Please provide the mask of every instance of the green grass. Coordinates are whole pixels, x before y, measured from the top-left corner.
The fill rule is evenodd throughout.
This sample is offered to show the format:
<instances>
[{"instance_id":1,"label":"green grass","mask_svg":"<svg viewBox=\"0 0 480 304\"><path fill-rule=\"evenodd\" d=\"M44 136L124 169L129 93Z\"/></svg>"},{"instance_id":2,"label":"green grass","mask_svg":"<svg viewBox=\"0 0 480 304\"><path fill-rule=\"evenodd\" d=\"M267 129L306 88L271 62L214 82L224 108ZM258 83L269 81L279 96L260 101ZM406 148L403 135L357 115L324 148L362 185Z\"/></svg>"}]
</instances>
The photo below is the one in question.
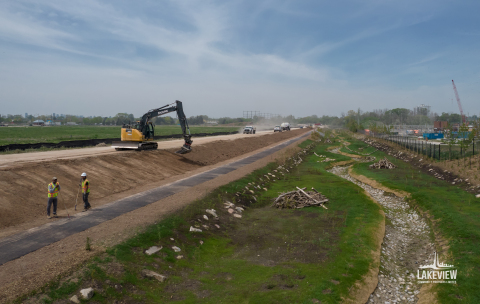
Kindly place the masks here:
<instances>
[{"instance_id":1,"label":"green grass","mask_svg":"<svg viewBox=\"0 0 480 304\"><path fill-rule=\"evenodd\" d=\"M56 126L54 127L4 127L0 128L0 145L36 143L44 142L57 143L62 141L109 138L119 138L121 126ZM227 132L238 131L238 127L207 127L191 126L190 130L192 134L199 133L204 133ZM155 126L155 135L161 136L175 134L181 134L181 130L180 126Z\"/></svg>"},{"instance_id":2,"label":"green grass","mask_svg":"<svg viewBox=\"0 0 480 304\"><path fill-rule=\"evenodd\" d=\"M406 191L411 193L410 203L429 213L437 221L435 226L444 238L448 239L450 248L449 253L453 256L453 260L448 260L448 264L453 264L458 270L457 285L449 284L437 284L435 287L440 303L480 303L480 293L478 289L480 282L480 200L475 198L474 195L444 181L439 180L427 174L423 173L409 164L378 151L375 155L379 157L385 156L398 167L394 170L375 170L368 168L369 163L359 163L354 166L354 172L375 180L390 188ZM462 297L461 302L457 296Z\"/></svg>"},{"instance_id":3,"label":"green grass","mask_svg":"<svg viewBox=\"0 0 480 304\"><path fill-rule=\"evenodd\" d=\"M272 163L235 182L225 185L156 224L150 226L133 238L109 249L101 256L93 260L83 269L81 281L76 286L98 285L99 289L92 300L102 304L116 300L147 303L171 302L178 303L312 303L312 299L317 299L325 303L337 303L347 296L352 285L369 271L372 260L371 253L375 248L374 235L382 219L377 205L364 195L361 188L326 171L330 164L316 162L320 159L311 153L300 166L293 168L290 174L278 181L265 185L269 191L257 191L257 202L248 207L240 220L226 214L223 204L226 200L234 202L239 199L235 194L252 182L258 183L260 177L274 170L278 165ZM314 187L329 198L328 210L318 207L290 210L271 208L272 199L280 193L296 187ZM212 228L201 233L188 233L189 226L197 224L207 208L215 208L222 219L218 222L222 229ZM72 285L51 285L57 290L48 289L44 292L53 300L72 296ZM143 278L140 274L142 269L149 269L168 276L168 280L163 283ZM339 160L349 160L344 156L330 153L325 150L328 146L322 145L315 148L315 152ZM149 256L142 253L152 245L160 245L164 247L157 255ZM108 273L112 263L121 264L123 270L115 274ZM175 245L182 249L181 253L176 253L170 248ZM307 140L300 146L304 147L312 142ZM175 259L178 254L182 254L185 259ZM122 286L115 290L114 285Z\"/></svg>"}]
</instances>

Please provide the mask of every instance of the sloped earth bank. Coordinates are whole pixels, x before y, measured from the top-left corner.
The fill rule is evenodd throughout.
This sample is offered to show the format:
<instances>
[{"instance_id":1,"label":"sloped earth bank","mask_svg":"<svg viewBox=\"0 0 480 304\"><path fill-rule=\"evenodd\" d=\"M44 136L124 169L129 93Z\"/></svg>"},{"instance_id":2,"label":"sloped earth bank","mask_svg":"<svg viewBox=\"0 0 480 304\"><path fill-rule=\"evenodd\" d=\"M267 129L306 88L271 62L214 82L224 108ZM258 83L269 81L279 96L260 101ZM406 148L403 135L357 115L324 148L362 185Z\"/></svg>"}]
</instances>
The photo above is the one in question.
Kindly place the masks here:
<instances>
[{"instance_id":1,"label":"sloped earth bank","mask_svg":"<svg viewBox=\"0 0 480 304\"><path fill-rule=\"evenodd\" d=\"M181 192L88 229L14 260L0 266L0 303L4 303L38 288L60 276L70 273L93 256L105 251L105 248L119 243L134 236L146 226L154 223L171 213L202 197L211 191L240 178L253 171L264 166L278 158L283 158L287 150L297 149L298 140L292 144L281 150L257 161L214 179L193 187ZM139 180L135 189L114 194L103 200L94 200L94 208L91 212L101 203L105 204L108 200L113 201L127 196L172 182L231 162L265 149L260 149L254 152L248 153L212 166L205 166L189 167L189 171L168 178L162 177L162 172L155 171L155 164L147 159L143 165L139 160L137 164L143 166L134 170L146 172L154 171L152 183L145 185L146 179ZM298 136L309 130L303 130L303 132L286 132L280 136L277 134L263 136L257 140L252 137L252 147L266 147L269 141L277 144L291 137ZM151 152L124 153L130 155L143 155L161 153L161 151L149 151ZM220 152L215 150L215 143L211 143L212 148L208 157L214 158ZM84 251L87 237L91 240L91 251ZM168 158L169 152L164 152L165 157L170 161L183 162L175 158ZM123 175L115 176L116 179L129 178L127 171ZM127 161L130 157L123 156L120 160ZM114 166L123 167L123 163L119 162ZM191 166L191 161L181 158L186 162ZM70 208L70 216L74 208ZM59 216L65 216L63 212ZM56 165L49 162L51 166ZM59 206L63 207L61 201Z\"/></svg>"},{"instance_id":2,"label":"sloped earth bank","mask_svg":"<svg viewBox=\"0 0 480 304\"><path fill-rule=\"evenodd\" d=\"M394 193L374 188L350 176L347 167L336 166L329 171L362 187L384 208L386 219L385 235L382 246L381 262L377 287L369 298L368 303L420 303L419 295L422 284L417 284L416 275L419 266L426 265L433 262L435 247L430 237L432 230L424 219L405 201L404 197L397 197ZM333 149L334 154L339 150Z\"/></svg>"},{"instance_id":3,"label":"sloped earth bank","mask_svg":"<svg viewBox=\"0 0 480 304\"><path fill-rule=\"evenodd\" d=\"M305 133L307 128L288 132L277 133L231 141L216 141L194 147L193 152L182 156L164 150L148 151L129 151L97 156L32 163L9 167L0 169L0 238L16 232L46 223L47 186L53 176L57 177L61 187L61 192L59 197L58 212L61 216L71 215L79 211L83 209L82 196L78 195L80 176L81 172L87 172L92 190L90 197L93 206L97 207L115 200L121 194L125 196L133 194L139 189L205 166L215 164L233 158ZM8 227L16 227L19 229L4 229ZM77 211L73 207L77 201Z\"/></svg>"}]
</instances>

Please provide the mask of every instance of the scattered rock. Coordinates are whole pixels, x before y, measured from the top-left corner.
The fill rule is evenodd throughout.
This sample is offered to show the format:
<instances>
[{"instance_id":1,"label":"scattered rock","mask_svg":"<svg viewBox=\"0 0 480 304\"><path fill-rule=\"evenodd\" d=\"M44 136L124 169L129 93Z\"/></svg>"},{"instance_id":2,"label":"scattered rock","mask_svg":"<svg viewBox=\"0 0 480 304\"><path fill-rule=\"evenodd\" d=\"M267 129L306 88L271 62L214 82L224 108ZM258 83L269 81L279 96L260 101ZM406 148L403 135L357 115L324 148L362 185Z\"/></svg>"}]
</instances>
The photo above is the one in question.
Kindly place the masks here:
<instances>
[{"instance_id":1,"label":"scattered rock","mask_svg":"<svg viewBox=\"0 0 480 304\"><path fill-rule=\"evenodd\" d=\"M144 277L157 279L158 281L163 282L167 279L167 277L163 275L157 273L153 271L147 269L143 269L141 272L141 275Z\"/></svg>"},{"instance_id":2,"label":"scattered rock","mask_svg":"<svg viewBox=\"0 0 480 304\"><path fill-rule=\"evenodd\" d=\"M477 193L476 198L480 198L480 194L478 194Z\"/></svg>"},{"instance_id":3,"label":"scattered rock","mask_svg":"<svg viewBox=\"0 0 480 304\"><path fill-rule=\"evenodd\" d=\"M216 210L212 209L206 209L206 211L209 215L210 214L216 218L218 217L216 213Z\"/></svg>"},{"instance_id":4,"label":"scattered rock","mask_svg":"<svg viewBox=\"0 0 480 304\"><path fill-rule=\"evenodd\" d=\"M202 230L197 228L194 228L192 225L190 228L190 232L202 232Z\"/></svg>"},{"instance_id":5,"label":"scattered rock","mask_svg":"<svg viewBox=\"0 0 480 304\"><path fill-rule=\"evenodd\" d=\"M380 161L369 166L370 168L379 169L393 169L397 167L392 163L385 157L384 159L378 160Z\"/></svg>"},{"instance_id":6,"label":"scattered rock","mask_svg":"<svg viewBox=\"0 0 480 304\"><path fill-rule=\"evenodd\" d=\"M220 229L220 226L217 224L215 224L215 227L219 229Z\"/></svg>"},{"instance_id":7,"label":"scattered rock","mask_svg":"<svg viewBox=\"0 0 480 304\"><path fill-rule=\"evenodd\" d=\"M179 255L176 257L178 260L183 259L183 255Z\"/></svg>"},{"instance_id":8,"label":"scattered rock","mask_svg":"<svg viewBox=\"0 0 480 304\"><path fill-rule=\"evenodd\" d=\"M242 215L238 214L233 214L234 217L238 218L242 218Z\"/></svg>"},{"instance_id":9,"label":"scattered rock","mask_svg":"<svg viewBox=\"0 0 480 304\"><path fill-rule=\"evenodd\" d=\"M234 209L229 208L227 211L231 214L234 213Z\"/></svg>"},{"instance_id":10,"label":"scattered rock","mask_svg":"<svg viewBox=\"0 0 480 304\"><path fill-rule=\"evenodd\" d=\"M94 289L90 287L91 288L88 288L80 290L80 293L83 299L88 300L92 298L94 294Z\"/></svg>"},{"instance_id":11,"label":"scattered rock","mask_svg":"<svg viewBox=\"0 0 480 304\"><path fill-rule=\"evenodd\" d=\"M153 246L151 247L147 250L144 252L148 255L150 255L154 254L159 251L163 248L162 246L158 247L157 246Z\"/></svg>"},{"instance_id":12,"label":"scattered rock","mask_svg":"<svg viewBox=\"0 0 480 304\"><path fill-rule=\"evenodd\" d=\"M207 216L205 215L203 215L203 217L205 220L209 220Z\"/></svg>"},{"instance_id":13,"label":"scattered rock","mask_svg":"<svg viewBox=\"0 0 480 304\"><path fill-rule=\"evenodd\" d=\"M172 248L175 252L179 252L182 250L180 248L176 246L172 246Z\"/></svg>"},{"instance_id":14,"label":"scattered rock","mask_svg":"<svg viewBox=\"0 0 480 304\"><path fill-rule=\"evenodd\" d=\"M75 296L72 296L69 300L74 303L78 303L76 304L80 303L80 301L77 296L78 295L73 295Z\"/></svg>"}]
</instances>

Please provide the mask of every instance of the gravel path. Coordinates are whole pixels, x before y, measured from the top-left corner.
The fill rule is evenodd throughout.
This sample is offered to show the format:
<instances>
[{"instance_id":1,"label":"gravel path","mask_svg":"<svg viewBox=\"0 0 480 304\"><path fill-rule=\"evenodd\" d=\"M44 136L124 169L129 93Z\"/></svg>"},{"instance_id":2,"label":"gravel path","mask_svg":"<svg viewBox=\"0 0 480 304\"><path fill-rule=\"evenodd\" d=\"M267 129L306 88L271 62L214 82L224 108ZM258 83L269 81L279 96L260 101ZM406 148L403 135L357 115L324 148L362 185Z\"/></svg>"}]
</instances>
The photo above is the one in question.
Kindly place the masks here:
<instances>
[{"instance_id":1,"label":"gravel path","mask_svg":"<svg viewBox=\"0 0 480 304\"><path fill-rule=\"evenodd\" d=\"M419 266L432 263L435 249L430 237L431 229L425 220L402 198L397 197L392 193L377 189L358 181L349 175L346 167L338 167L336 167L328 171L354 183L362 188L372 196L383 208L386 218L386 227L385 236L382 244L381 263L377 287L370 297L368 303L383 303L387 304L398 303L415 303L419 300L417 296L420 291L421 285L416 282L417 271ZM331 151L335 153L336 149Z\"/></svg>"}]
</instances>

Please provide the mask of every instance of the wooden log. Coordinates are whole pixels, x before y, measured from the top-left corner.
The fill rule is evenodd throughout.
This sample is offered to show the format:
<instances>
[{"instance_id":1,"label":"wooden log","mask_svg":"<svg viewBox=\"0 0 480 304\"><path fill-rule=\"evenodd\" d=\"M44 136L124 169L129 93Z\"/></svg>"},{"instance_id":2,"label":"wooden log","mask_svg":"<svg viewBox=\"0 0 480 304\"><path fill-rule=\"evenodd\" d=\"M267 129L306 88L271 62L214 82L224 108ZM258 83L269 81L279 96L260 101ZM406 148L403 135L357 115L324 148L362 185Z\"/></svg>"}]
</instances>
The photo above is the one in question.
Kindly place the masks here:
<instances>
[{"instance_id":1,"label":"wooden log","mask_svg":"<svg viewBox=\"0 0 480 304\"><path fill-rule=\"evenodd\" d=\"M304 194L308 197L316 202L318 202L310 196L301 189L299 187L295 187L298 189ZM327 208L321 204L322 207L326 209L329 209Z\"/></svg>"}]
</instances>

